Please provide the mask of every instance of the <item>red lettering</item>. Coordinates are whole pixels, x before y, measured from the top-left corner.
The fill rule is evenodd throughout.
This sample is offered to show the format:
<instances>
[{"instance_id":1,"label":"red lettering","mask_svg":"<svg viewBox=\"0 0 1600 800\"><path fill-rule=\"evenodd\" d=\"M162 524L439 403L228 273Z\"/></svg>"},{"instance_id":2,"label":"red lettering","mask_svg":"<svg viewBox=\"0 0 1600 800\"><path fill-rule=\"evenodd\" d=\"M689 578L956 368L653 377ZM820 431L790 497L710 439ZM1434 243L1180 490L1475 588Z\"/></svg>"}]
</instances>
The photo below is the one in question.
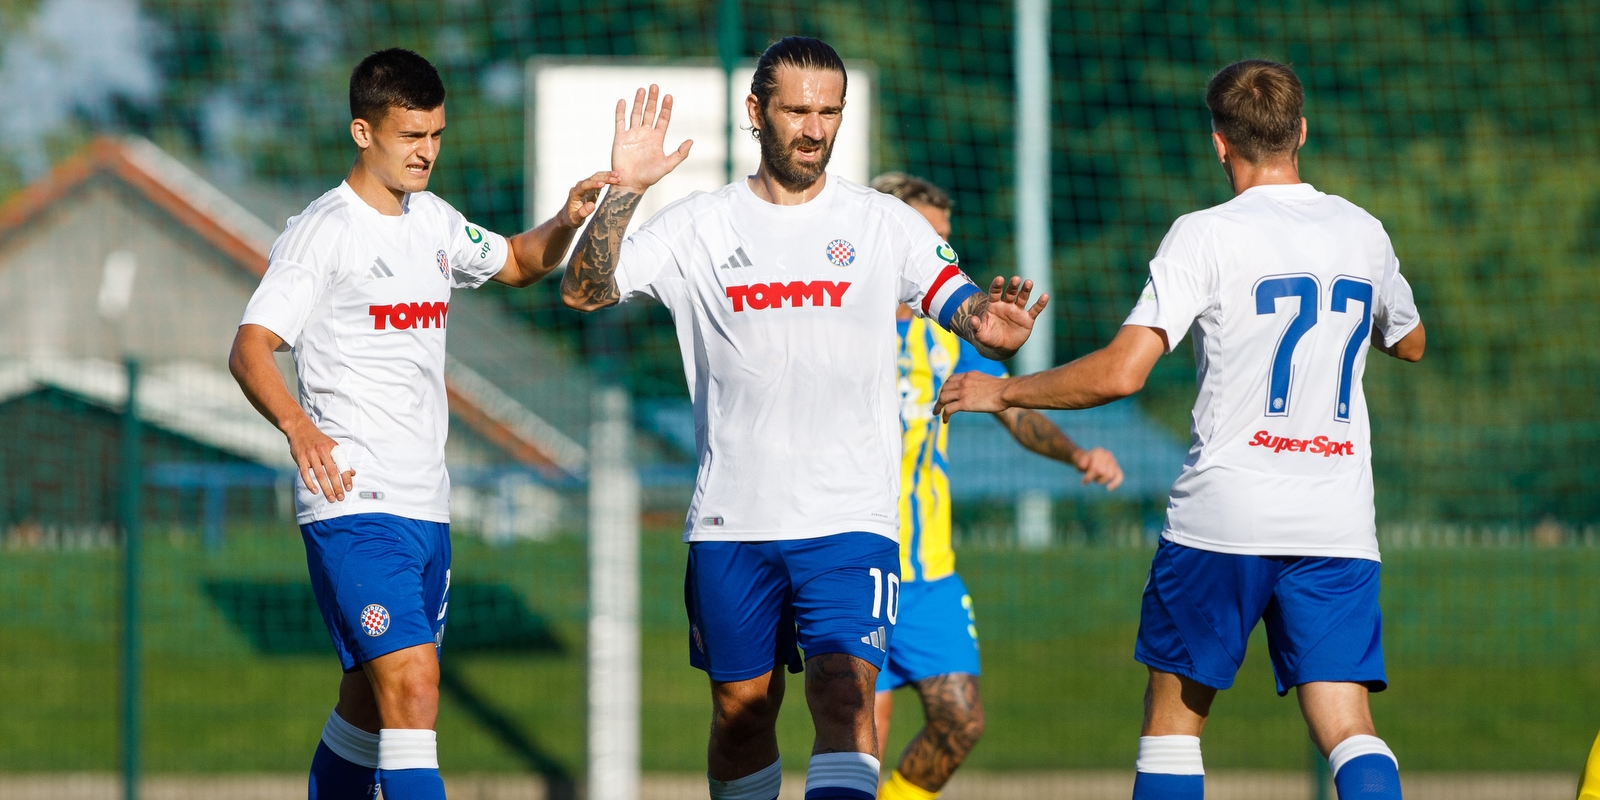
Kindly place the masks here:
<instances>
[{"instance_id":1,"label":"red lettering","mask_svg":"<svg viewBox=\"0 0 1600 800\"><path fill-rule=\"evenodd\" d=\"M419 303L418 320L422 328L432 327L443 328L445 323L443 319L445 303L439 302Z\"/></svg>"},{"instance_id":2,"label":"red lettering","mask_svg":"<svg viewBox=\"0 0 1600 800\"><path fill-rule=\"evenodd\" d=\"M412 328L415 323L415 303L400 303L392 306L390 314L390 320L396 330L406 330Z\"/></svg>"},{"instance_id":3,"label":"red lettering","mask_svg":"<svg viewBox=\"0 0 1600 800\"><path fill-rule=\"evenodd\" d=\"M391 310L391 305L373 305L369 307L369 313L374 319L374 330L385 330L387 327L387 323Z\"/></svg>"},{"instance_id":4,"label":"red lettering","mask_svg":"<svg viewBox=\"0 0 1600 800\"><path fill-rule=\"evenodd\" d=\"M744 305L749 287L745 286L729 286L725 288L725 294L732 302L734 312L740 312L744 310Z\"/></svg>"},{"instance_id":5,"label":"red lettering","mask_svg":"<svg viewBox=\"0 0 1600 800\"><path fill-rule=\"evenodd\" d=\"M818 281L828 296L832 307L840 307L842 304L842 299L846 291L851 284L847 282Z\"/></svg>"},{"instance_id":6,"label":"red lettering","mask_svg":"<svg viewBox=\"0 0 1600 800\"><path fill-rule=\"evenodd\" d=\"M747 301L751 308L757 310L765 309L776 305L781 306L781 298L774 296L778 293L773 291L772 285L766 284L754 284L749 287Z\"/></svg>"},{"instance_id":7,"label":"red lettering","mask_svg":"<svg viewBox=\"0 0 1600 800\"><path fill-rule=\"evenodd\" d=\"M799 281L794 281L787 284L775 283L771 285L777 292L773 307L779 307L786 298L792 307L801 307L805 305L805 301L809 298L811 306L821 306L823 302L824 282L820 281L805 282Z\"/></svg>"},{"instance_id":8,"label":"red lettering","mask_svg":"<svg viewBox=\"0 0 1600 800\"><path fill-rule=\"evenodd\" d=\"M1322 434L1310 439L1299 439L1275 436L1264 430L1256 431L1251 439L1246 445L1250 447L1265 447L1274 453L1289 452L1303 452L1322 455L1324 457L1354 455L1354 443L1350 441L1337 442Z\"/></svg>"},{"instance_id":9,"label":"red lettering","mask_svg":"<svg viewBox=\"0 0 1600 800\"><path fill-rule=\"evenodd\" d=\"M1252 447L1259 446L1266 446L1271 436L1266 430L1256 432L1253 439L1247 445Z\"/></svg>"},{"instance_id":10,"label":"red lettering","mask_svg":"<svg viewBox=\"0 0 1600 800\"><path fill-rule=\"evenodd\" d=\"M386 330L392 325L395 330L404 330L414 328L446 328L448 312L448 302L423 302L421 303L401 303L389 305L369 305L369 314L373 317L375 330Z\"/></svg>"},{"instance_id":11,"label":"red lettering","mask_svg":"<svg viewBox=\"0 0 1600 800\"><path fill-rule=\"evenodd\" d=\"M847 282L817 281L792 281L753 284L745 286L728 286L724 288L725 295L731 300L734 312L742 312L746 305L755 310L786 307L799 308L808 304L814 307L824 306L824 296L831 307L841 307L843 296L851 284Z\"/></svg>"}]
</instances>

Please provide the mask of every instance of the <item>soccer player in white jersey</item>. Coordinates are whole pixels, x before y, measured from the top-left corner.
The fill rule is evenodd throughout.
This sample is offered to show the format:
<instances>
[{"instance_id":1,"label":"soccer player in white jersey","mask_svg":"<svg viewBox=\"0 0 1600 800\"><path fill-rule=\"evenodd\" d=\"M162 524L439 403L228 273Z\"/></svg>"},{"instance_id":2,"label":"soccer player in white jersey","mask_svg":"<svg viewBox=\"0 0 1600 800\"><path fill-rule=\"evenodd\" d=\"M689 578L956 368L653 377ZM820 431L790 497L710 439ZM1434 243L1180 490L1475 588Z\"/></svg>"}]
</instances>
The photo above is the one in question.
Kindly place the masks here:
<instances>
[{"instance_id":1,"label":"soccer player in white jersey","mask_svg":"<svg viewBox=\"0 0 1600 800\"><path fill-rule=\"evenodd\" d=\"M1278 692L1294 688L1313 741L1328 759L1341 800L1401 798L1397 761L1373 728L1367 693L1385 689L1368 415L1361 385L1368 345L1406 362L1422 358L1426 334L1384 227L1361 208L1300 181L1297 154L1306 137L1301 83L1287 66L1255 59L1232 64L1213 76L1206 93L1216 152L1236 197L1225 204L1178 218L1159 247L1138 304L1108 347L1054 370L1004 381L972 372L952 378L941 394L941 413L1029 408L1089 408L1140 390L1156 360L1192 332L1199 384L1189 454L1171 493L1165 529L1145 588L1136 656L1150 671L1134 792L1135 800L1202 798L1203 772L1199 737L1217 690L1230 688L1254 626L1264 618Z\"/></svg>"},{"instance_id":2,"label":"soccer player in white jersey","mask_svg":"<svg viewBox=\"0 0 1600 800\"><path fill-rule=\"evenodd\" d=\"M989 293L980 292L958 268L956 255L917 212L897 199L825 172L845 104L846 74L836 51L817 39L790 37L771 45L758 62L745 107L762 152L758 173L713 192L697 193L665 208L624 242L624 230L644 191L688 156L690 142L664 154L670 95L656 115L656 87L638 92L630 120L619 101L611 165L617 181L582 236L562 283L566 304L589 312L641 294L655 297L672 311L696 417L699 471L684 533L690 549L685 591L690 628L690 662L710 675L713 704L708 776L715 800L774 800L782 777L774 726L785 688L783 667L805 672L805 696L817 731L806 782L806 800L873 800L879 780L872 691L897 619L899 558L896 539L900 437L895 376L895 308L903 302L961 336L990 358L1008 358L1025 341L1045 300L1026 310L1031 284L996 279Z\"/></svg>"},{"instance_id":3,"label":"soccer player in white jersey","mask_svg":"<svg viewBox=\"0 0 1600 800\"><path fill-rule=\"evenodd\" d=\"M296 487L296 503L314 592L344 671L336 707L329 717L311 767L308 796L314 800L373 798L380 784L388 800L442 800L434 727L438 702L438 658L446 623L450 572L449 483L443 458L449 417L444 384L446 330L451 288L476 288L488 280L525 287L555 267L609 176L601 172L573 188L568 203L553 219L510 240L469 222L446 202L425 191L445 129L444 88L434 67L414 52L391 48L368 56L354 70L350 79L351 133L359 151L347 179L290 221L271 249L268 270L246 309L230 357L230 368L252 404L284 433L305 485ZM292 348L299 387L299 402L287 390L272 352Z\"/></svg>"}]
</instances>

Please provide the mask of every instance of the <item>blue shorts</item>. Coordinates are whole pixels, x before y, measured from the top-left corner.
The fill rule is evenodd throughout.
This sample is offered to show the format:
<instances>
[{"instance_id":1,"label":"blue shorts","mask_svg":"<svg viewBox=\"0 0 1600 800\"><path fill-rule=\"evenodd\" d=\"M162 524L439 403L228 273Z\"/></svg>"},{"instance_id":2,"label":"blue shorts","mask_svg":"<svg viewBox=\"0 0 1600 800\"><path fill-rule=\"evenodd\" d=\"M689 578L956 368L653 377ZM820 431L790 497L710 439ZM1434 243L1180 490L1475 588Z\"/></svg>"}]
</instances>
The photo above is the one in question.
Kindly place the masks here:
<instances>
[{"instance_id":1,"label":"blue shorts","mask_svg":"<svg viewBox=\"0 0 1600 800\"><path fill-rule=\"evenodd\" d=\"M451 554L448 524L374 513L343 516L301 525L313 592L345 672L356 671L362 663L394 651L426 643L442 646L448 602Z\"/></svg>"},{"instance_id":2,"label":"blue shorts","mask_svg":"<svg viewBox=\"0 0 1600 800\"><path fill-rule=\"evenodd\" d=\"M899 591L897 542L875 533L853 532L814 538L769 542L691 542L685 581L685 603L690 624L690 663L721 683L757 678L784 664L796 673L803 669L796 645L810 657L831 653L846 653L881 668L895 624Z\"/></svg>"},{"instance_id":3,"label":"blue shorts","mask_svg":"<svg viewBox=\"0 0 1600 800\"><path fill-rule=\"evenodd\" d=\"M897 625L886 663L878 675L876 691L887 691L934 676L953 673L980 674L978 639L972 602L964 583L957 573L932 581L916 581L901 585Z\"/></svg>"},{"instance_id":4,"label":"blue shorts","mask_svg":"<svg viewBox=\"0 0 1600 800\"><path fill-rule=\"evenodd\" d=\"M1135 660L1157 669L1184 676L1216 689L1229 689L1245 656L1248 639L1258 620L1266 623L1267 641L1279 695L1302 683L1325 681L1363 683L1373 692L1387 687L1381 641L1381 617L1378 600L1380 563L1370 560L1349 558L1239 555L1197 549L1161 540L1145 587Z\"/></svg>"}]
</instances>

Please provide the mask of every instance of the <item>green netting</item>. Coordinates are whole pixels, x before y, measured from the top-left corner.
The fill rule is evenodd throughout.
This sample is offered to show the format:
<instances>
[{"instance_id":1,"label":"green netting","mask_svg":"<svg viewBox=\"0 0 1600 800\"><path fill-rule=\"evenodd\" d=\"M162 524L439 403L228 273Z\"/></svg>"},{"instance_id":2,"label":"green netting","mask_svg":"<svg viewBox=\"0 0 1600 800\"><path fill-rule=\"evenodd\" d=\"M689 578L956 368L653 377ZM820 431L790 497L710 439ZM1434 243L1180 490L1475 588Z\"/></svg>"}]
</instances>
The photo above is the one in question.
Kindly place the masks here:
<instances>
[{"instance_id":1,"label":"green netting","mask_svg":"<svg viewBox=\"0 0 1600 800\"><path fill-rule=\"evenodd\" d=\"M418 49L439 67L449 90L449 133L432 188L474 220L509 234L525 224L525 62L540 55L698 62L750 58L782 34L815 34L874 70L872 166L931 178L955 198L953 243L977 276L1014 270L1013 6L970 2L741 2L729 37L717 2L436 2L0 0L0 198L0 470L0 688L0 795L14 773L108 773L119 767L122 355L137 354L150 375L143 450L144 769L152 775L302 773L334 693L335 666L307 600L304 562L274 441L250 434L224 364L232 330L255 278L207 225L243 230L229 203L261 221L267 238L350 167L345 80L361 54L394 44ZM1528 788L1571 780L1599 723L1595 631L1600 629L1600 404L1600 311L1600 14L1585 2L1116 3L1092 0L1052 8L1051 211L1057 360L1080 356L1107 342L1131 307L1156 244L1176 215L1224 201L1229 191L1211 154L1202 91L1211 72L1242 56L1286 60L1306 84L1310 140L1300 159L1306 180L1366 207L1386 224L1428 327L1428 358L1414 366L1374 356L1365 375L1372 416L1391 690L1373 701L1379 727L1410 772L1515 772ZM964 420L952 436L959 563L978 604L989 726L971 771L1129 770L1144 673L1130 658L1139 594L1170 481L1185 450L1195 367L1185 349L1161 362L1138 400L1101 412L1056 417L1081 442L1116 448L1132 480L1114 497L1078 489L1071 472L1022 455L987 419ZM457 582L440 729L446 771L544 775L566 787L583 773L584 487L524 467L478 419L452 420ZM586 317L565 310L550 282L453 300L450 346L459 386L489 385L575 442L586 442L590 386L619 381L633 393L646 504L643 763L648 771L698 773L708 715L703 676L687 667L677 526L693 475L681 364L665 311L645 303ZM1207 733L1206 764L1220 770L1306 771L1309 757L1293 701L1274 698L1262 641L1255 641L1236 690L1222 696ZM186 217L95 145L97 134L142 137L184 166L155 168L170 181L202 180L229 202L200 202L203 220ZM114 251L134 252L140 265L130 310L119 323L96 310ZM1052 496L1053 536L1040 551L1017 549L1015 511L1024 488ZM808 726L793 690L782 738L789 766L804 764ZM919 725L910 696L898 703L893 749Z\"/></svg>"}]
</instances>

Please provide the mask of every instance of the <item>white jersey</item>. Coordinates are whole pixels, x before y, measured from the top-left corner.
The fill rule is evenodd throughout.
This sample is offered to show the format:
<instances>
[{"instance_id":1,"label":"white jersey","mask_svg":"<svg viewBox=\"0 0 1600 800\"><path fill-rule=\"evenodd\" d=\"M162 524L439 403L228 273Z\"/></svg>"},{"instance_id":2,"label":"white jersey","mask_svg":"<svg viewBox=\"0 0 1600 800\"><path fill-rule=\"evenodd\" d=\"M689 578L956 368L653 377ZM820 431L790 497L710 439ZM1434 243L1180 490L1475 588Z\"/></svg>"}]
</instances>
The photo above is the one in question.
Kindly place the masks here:
<instances>
[{"instance_id":1,"label":"white jersey","mask_svg":"<svg viewBox=\"0 0 1600 800\"><path fill-rule=\"evenodd\" d=\"M273 245L267 270L240 323L267 327L292 348L298 378L300 404L316 427L341 445L355 471L354 486L342 502L331 502L295 480L297 517L301 524L356 513L384 513L433 522L449 522L449 482L443 459L449 416L444 381L450 289L477 287L501 270L507 260L508 244L503 237L469 223L450 205L427 191L407 196L401 216L383 216L342 182L292 219Z\"/></svg>"},{"instance_id":2,"label":"white jersey","mask_svg":"<svg viewBox=\"0 0 1600 800\"><path fill-rule=\"evenodd\" d=\"M1191 449L1171 493L1164 538L1197 549L1239 554L1347 557L1377 560L1368 412L1361 384L1370 339L1375 330L1389 347L1411 332L1421 321L1389 239L1378 220L1347 200L1298 184L1253 187L1225 204L1177 219L1150 265L1150 281L1126 324L1162 329L1173 349L1192 325L1199 389L1193 413Z\"/></svg>"},{"instance_id":3,"label":"white jersey","mask_svg":"<svg viewBox=\"0 0 1600 800\"><path fill-rule=\"evenodd\" d=\"M817 198L797 206L780 206L761 200L743 179L712 193L696 193L662 210L623 244L616 277L623 298L643 293L661 300L673 314L696 419L698 476L686 523L685 541L764 541L809 538L862 530L897 539L901 443L898 410L895 309L901 302L947 326L957 306L977 290L956 265L956 255L916 211L898 199L830 174Z\"/></svg>"}]
</instances>

